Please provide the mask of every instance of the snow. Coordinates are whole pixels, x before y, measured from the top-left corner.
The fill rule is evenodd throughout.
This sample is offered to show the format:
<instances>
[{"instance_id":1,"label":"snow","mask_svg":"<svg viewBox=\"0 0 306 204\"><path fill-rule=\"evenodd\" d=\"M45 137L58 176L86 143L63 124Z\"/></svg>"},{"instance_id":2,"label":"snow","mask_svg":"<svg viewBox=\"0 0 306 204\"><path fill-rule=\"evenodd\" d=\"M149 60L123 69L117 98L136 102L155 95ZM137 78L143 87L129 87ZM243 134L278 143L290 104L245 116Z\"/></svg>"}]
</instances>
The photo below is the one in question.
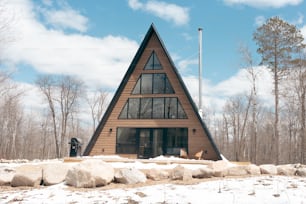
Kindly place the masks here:
<instances>
[{"instance_id":1,"label":"snow","mask_svg":"<svg viewBox=\"0 0 306 204\"><path fill-rule=\"evenodd\" d=\"M0 203L9 203L13 201L26 204L41 203L107 203L127 203L131 201L142 203L212 203L216 204L221 203L271 203L306 203L306 179L298 177L270 176L258 176L260 177L238 178L228 178L217 180L212 180L208 181L202 180L200 183L191 185L169 184L161 184L141 187L127 188L104 189L104 187L93 189L76 189L68 187L63 183L48 187L43 187L35 189L17 189L11 188L0 191Z\"/></svg>"},{"instance_id":2,"label":"snow","mask_svg":"<svg viewBox=\"0 0 306 204\"><path fill-rule=\"evenodd\" d=\"M184 204L190 203L194 204L211 203L215 204L232 203L238 204L243 203L268 203L266 204L275 203L279 204L291 203L306 204L306 177L270 176L262 176L251 177L199 179L192 182L167 182L151 183L147 185L133 185L133 186L117 184L111 184L112 186L108 186L90 189L81 189L69 187L63 183L51 186L42 186L38 188L20 187L22 188L0 187L0 203L15 203L28 204L43 203L47 204L60 203L73 203L77 204L86 203L121 203L167 203L171 204L177 203ZM147 169L154 168L161 169L174 168L177 164L172 163L161 165L152 161L168 160L163 157L156 158L151 160L153 163L143 163L139 161L131 162L121 162L119 157L112 158L117 161L111 163L114 168L124 168L135 167L141 169ZM204 165L196 164L185 164L183 166L192 169L198 168ZM13 167L17 165L13 163L5 164L6 167ZM97 157L104 159L111 159L112 157ZM60 162L59 160L49 161L50 162ZM33 163L40 163L37 160Z\"/></svg>"}]
</instances>

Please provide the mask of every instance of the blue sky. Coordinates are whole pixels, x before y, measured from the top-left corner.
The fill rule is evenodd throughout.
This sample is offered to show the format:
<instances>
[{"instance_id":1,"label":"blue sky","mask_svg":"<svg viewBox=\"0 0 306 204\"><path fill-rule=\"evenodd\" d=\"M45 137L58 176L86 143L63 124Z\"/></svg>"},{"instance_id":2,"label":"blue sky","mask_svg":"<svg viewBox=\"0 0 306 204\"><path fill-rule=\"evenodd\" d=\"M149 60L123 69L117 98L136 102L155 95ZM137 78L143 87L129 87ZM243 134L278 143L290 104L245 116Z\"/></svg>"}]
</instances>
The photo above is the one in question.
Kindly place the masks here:
<instances>
[{"instance_id":1,"label":"blue sky","mask_svg":"<svg viewBox=\"0 0 306 204\"><path fill-rule=\"evenodd\" d=\"M204 97L214 104L214 99L219 92L219 99L238 93L247 82L242 82L241 60L238 51L239 43L247 44L257 60L256 46L252 40L252 35L256 28L269 18L276 15L291 23L295 24L306 36L306 28L304 18L306 7L304 0L169 0L115 0L111 1L93 0L10 0L5 2L6 6L6 13L0 17L12 18L14 23L10 26L10 35L14 36L14 42L2 49L2 62L1 69L8 68L16 70L13 78L17 81L31 86L35 81L37 74L72 74L86 81L89 86L99 86L111 91L116 89L129 65L150 25L154 23L165 45L191 93L195 98L197 86L196 82L198 71L198 27L203 28L203 57ZM266 76L262 78L267 80Z\"/></svg>"}]
</instances>

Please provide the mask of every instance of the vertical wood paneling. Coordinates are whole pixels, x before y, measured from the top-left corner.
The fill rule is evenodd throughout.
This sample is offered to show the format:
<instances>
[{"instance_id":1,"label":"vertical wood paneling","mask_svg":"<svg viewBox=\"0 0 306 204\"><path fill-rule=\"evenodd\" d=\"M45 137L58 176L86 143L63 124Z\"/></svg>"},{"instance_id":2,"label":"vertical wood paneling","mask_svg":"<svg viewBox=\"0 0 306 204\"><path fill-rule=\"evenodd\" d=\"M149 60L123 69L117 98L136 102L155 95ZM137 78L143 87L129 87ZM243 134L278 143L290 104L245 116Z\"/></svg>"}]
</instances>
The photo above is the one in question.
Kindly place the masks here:
<instances>
[{"instance_id":1,"label":"vertical wood paneling","mask_svg":"<svg viewBox=\"0 0 306 204\"><path fill-rule=\"evenodd\" d=\"M193 108L187 96L185 95L184 90L181 86L180 82L175 73L170 62L155 33L153 34L148 42L147 46L140 57L136 65L134 70L125 86L119 99L102 130L95 144L90 153L90 155L110 154L116 154L116 131L117 127L126 127L149 128L159 128L163 127L168 128L183 127L188 128L188 143L189 155L192 156L197 152L203 150L208 153L204 155L205 159L217 159L218 157L211 144L201 124L193 110ZM188 119L176 119L152 120L148 119L142 120L119 120L118 117L124 105L129 97L135 97L131 93L141 73L155 73L153 72L166 73L171 84L176 94L167 95L173 97L178 97L181 104L187 115ZM155 51L160 62L164 70L145 70L143 69L153 50ZM136 155L124 155L128 157L136 157ZM166 95L160 95L159 93L158 97L163 97Z\"/></svg>"}]
</instances>

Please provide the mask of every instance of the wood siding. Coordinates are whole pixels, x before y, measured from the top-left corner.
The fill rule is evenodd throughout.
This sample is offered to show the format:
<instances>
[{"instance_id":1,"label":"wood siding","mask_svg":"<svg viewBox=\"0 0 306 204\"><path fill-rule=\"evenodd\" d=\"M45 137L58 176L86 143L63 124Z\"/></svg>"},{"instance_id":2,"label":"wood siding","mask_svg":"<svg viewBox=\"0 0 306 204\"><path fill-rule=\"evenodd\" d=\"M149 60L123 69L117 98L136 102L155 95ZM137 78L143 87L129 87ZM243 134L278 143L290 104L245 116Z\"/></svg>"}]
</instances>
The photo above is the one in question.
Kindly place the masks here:
<instances>
[{"instance_id":1,"label":"wood siding","mask_svg":"<svg viewBox=\"0 0 306 204\"><path fill-rule=\"evenodd\" d=\"M151 128L174 128L179 127L188 128L188 144L189 156L192 156L199 151L204 150L204 158L215 160L219 158L206 134L197 116L194 112L194 110L179 81L165 52L156 34L154 33L151 37L134 70L124 88L108 119L103 127L95 144L91 150L90 155L112 154L116 154L116 141L117 127ZM154 97L178 97L179 100L187 116L187 119L137 119L133 120L129 119L118 119L120 113L128 99L135 97L139 98L144 97L152 97L151 95L131 95L132 91L138 79L142 73L166 73L171 84L176 94L158 94L152 96ZM155 52L163 68L162 70L144 70L144 67L153 51ZM138 157L135 155L124 155L127 157Z\"/></svg>"}]
</instances>

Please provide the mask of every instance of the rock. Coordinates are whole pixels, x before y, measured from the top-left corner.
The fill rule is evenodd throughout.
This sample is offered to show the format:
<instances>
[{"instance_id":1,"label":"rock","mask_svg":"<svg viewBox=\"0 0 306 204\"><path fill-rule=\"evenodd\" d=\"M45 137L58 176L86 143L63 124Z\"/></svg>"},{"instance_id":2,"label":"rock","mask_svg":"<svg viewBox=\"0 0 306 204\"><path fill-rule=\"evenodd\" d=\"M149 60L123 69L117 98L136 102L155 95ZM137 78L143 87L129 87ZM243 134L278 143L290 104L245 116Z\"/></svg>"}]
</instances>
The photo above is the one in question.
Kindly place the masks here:
<instances>
[{"instance_id":1,"label":"rock","mask_svg":"<svg viewBox=\"0 0 306 204\"><path fill-rule=\"evenodd\" d=\"M248 173L248 174L253 175L260 175L261 174L260 167L256 166L258 165L251 164L249 165L245 167L247 168L245 168Z\"/></svg>"},{"instance_id":2,"label":"rock","mask_svg":"<svg viewBox=\"0 0 306 204\"><path fill-rule=\"evenodd\" d=\"M150 169L150 170L146 172L146 174L147 178L152 180L157 181L164 180L169 178L169 172L165 170L159 169Z\"/></svg>"},{"instance_id":3,"label":"rock","mask_svg":"<svg viewBox=\"0 0 306 204\"><path fill-rule=\"evenodd\" d=\"M305 168L301 168L297 169L296 174L297 175L302 177L306 177L306 166Z\"/></svg>"},{"instance_id":4,"label":"rock","mask_svg":"<svg viewBox=\"0 0 306 204\"><path fill-rule=\"evenodd\" d=\"M196 169L192 171L192 174L193 178L211 178L213 176L213 172L212 169L211 169L207 167L201 167L203 168Z\"/></svg>"},{"instance_id":5,"label":"rock","mask_svg":"<svg viewBox=\"0 0 306 204\"><path fill-rule=\"evenodd\" d=\"M47 164L43 166L43 184L47 186L57 184L65 181L65 178L68 171L70 167L72 166L66 163L55 163L53 164Z\"/></svg>"},{"instance_id":6,"label":"rock","mask_svg":"<svg viewBox=\"0 0 306 204\"><path fill-rule=\"evenodd\" d=\"M269 164L266 164L258 166L260 167L261 174L267 174L276 175L277 173L277 169L275 165Z\"/></svg>"},{"instance_id":7,"label":"rock","mask_svg":"<svg viewBox=\"0 0 306 204\"><path fill-rule=\"evenodd\" d=\"M65 178L66 182L66 184L72 186L80 188L91 188L95 187L104 186L108 184L113 180L114 176L114 170L112 166L101 160L93 159L89 159L91 160L85 160L76 165L69 169Z\"/></svg>"},{"instance_id":8,"label":"rock","mask_svg":"<svg viewBox=\"0 0 306 204\"><path fill-rule=\"evenodd\" d=\"M297 170L295 170L297 169L293 167L295 166L289 165L280 165L278 166L277 167L277 174L280 175L289 176L293 176L295 175Z\"/></svg>"},{"instance_id":9,"label":"rock","mask_svg":"<svg viewBox=\"0 0 306 204\"><path fill-rule=\"evenodd\" d=\"M208 168L212 169L213 173L213 176L218 177L223 177L227 175L227 169L231 166L233 165L231 164L227 161L223 160L219 160L217 161L216 161L210 164L208 164Z\"/></svg>"},{"instance_id":10,"label":"rock","mask_svg":"<svg viewBox=\"0 0 306 204\"><path fill-rule=\"evenodd\" d=\"M0 186L9 185L10 185L13 178L15 174L15 169L10 167L3 167L1 168L0 169Z\"/></svg>"},{"instance_id":11,"label":"rock","mask_svg":"<svg viewBox=\"0 0 306 204\"><path fill-rule=\"evenodd\" d=\"M175 167L172 171L170 177L173 180L180 180L187 181L192 180L192 170L182 167L184 166L179 165Z\"/></svg>"},{"instance_id":12,"label":"rock","mask_svg":"<svg viewBox=\"0 0 306 204\"><path fill-rule=\"evenodd\" d=\"M230 176L243 176L248 174L247 169L246 171L246 166L239 165L237 166L229 167L227 171L227 175Z\"/></svg>"},{"instance_id":13,"label":"rock","mask_svg":"<svg viewBox=\"0 0 306 204\"><path fill-rule=\"evenodd\" d=\"M36 187L39 186L42 180L42 167L39 165L32 165L29 164L18 167L16 170L16 173L13 178L11 182L11 186L13 187L24 186Z\"/></svg>"},{"instance_id":14,"label":"rock","mask_svg":"<svg viewBox=\"0 0 306 204\"><path fill-rule=\"evenodd\" d=\"M116 171L115 176L115 181L119 183L128 184L134 184L141 183L145 183L147 179L146 180L146 175L142 172L137 169L133 168L124 168Z\"/></svg>"}]
</instances>

